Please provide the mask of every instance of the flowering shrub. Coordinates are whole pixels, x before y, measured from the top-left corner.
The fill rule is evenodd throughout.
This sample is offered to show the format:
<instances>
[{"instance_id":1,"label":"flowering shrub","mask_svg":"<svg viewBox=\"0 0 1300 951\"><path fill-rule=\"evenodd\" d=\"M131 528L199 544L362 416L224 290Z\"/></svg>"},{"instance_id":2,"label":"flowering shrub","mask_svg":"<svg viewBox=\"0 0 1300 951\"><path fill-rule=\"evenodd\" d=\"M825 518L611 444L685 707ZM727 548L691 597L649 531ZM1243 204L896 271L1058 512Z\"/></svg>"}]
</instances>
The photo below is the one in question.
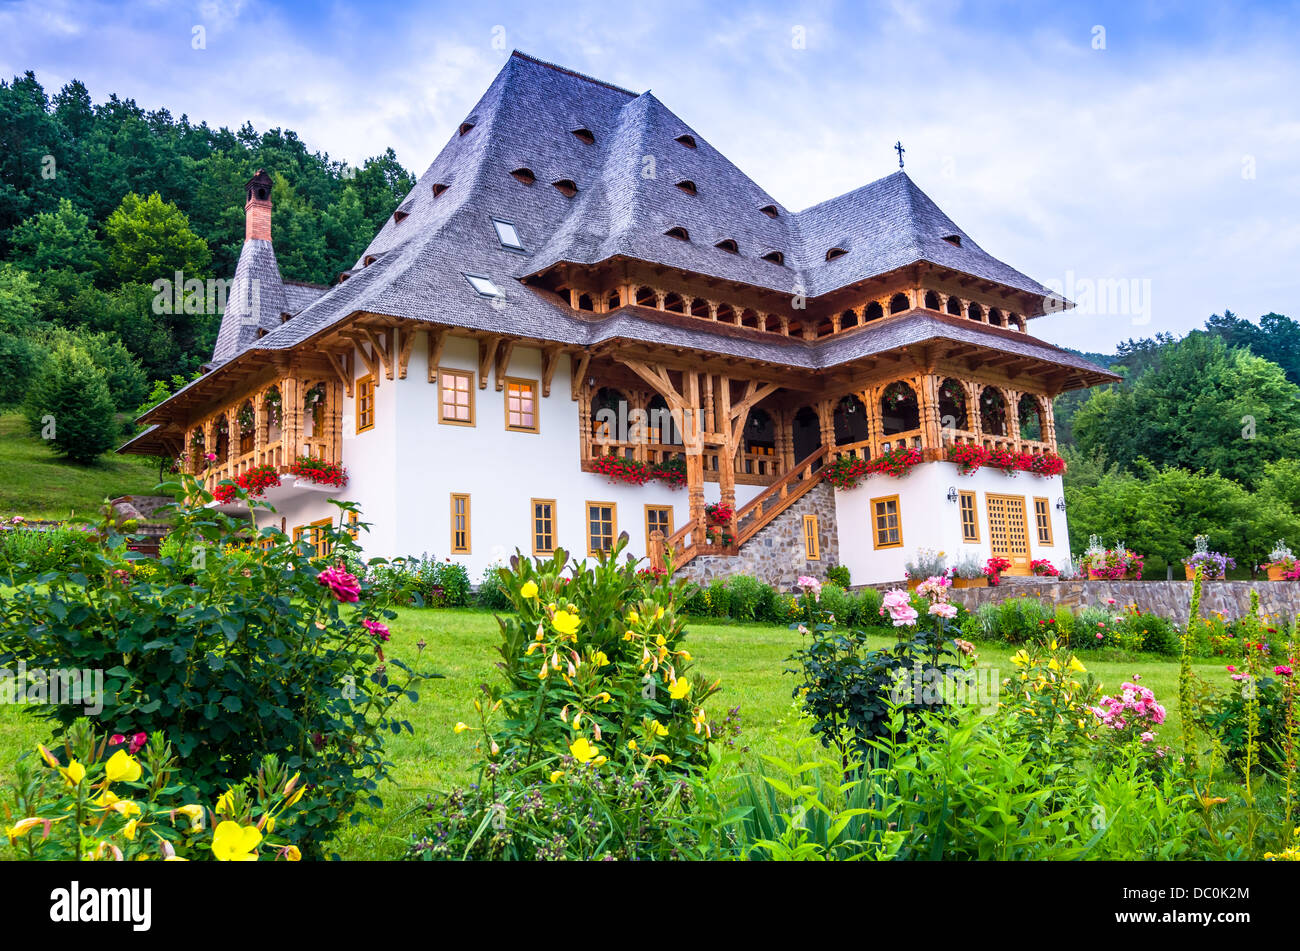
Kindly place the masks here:
<instances>
[{"instance_id":1,"label":"flowering shrub","mask_svg":"<svg viewBox=\"0 0 1300 951\"><path fill-rule=\"evenodd\" d=\"M1008 559L998 556L988 558L985 564L984 573L988 577L990 585L996 586L999 582L1001 573L1011 568L1011 563Z\"/></svg>"},{"instance_id":2,"label":"flowering shrub","mask_svg":"<svg viewBox=\"0 0 1300 951\"><path fill-rule=\"evenodd\" d=\"M278 529L262 530L269 547L242 545L247 524L204 507L211 498L192 477L186 477L168 554L157 559L149 576L123 570L142 556L126 550L127 539L105 524L96 550L82 565L44 575L39 586L29 574L0 603L0 667L25 662L32 669L105 669L104 703L95 720L98 728L113 733L160 732L180 756L179 777L205 800L252 773L263 754L273 753L290 769L301 772L306 789L303 821L287 834L304 852L316 858L335 829L360 810L361 801L380 802L374 791L390 768L383 754L385 736L411 726L389 714L397 700L417 697L408 687L415 674L396 659L384 659L382 639L363 623L396 616L368 595L367 585L334 565L318 563L305 546L292 546ZM336 527L323 532L335 559L358 556L359 547L349 531ZM39 712L65 730L81 708L52 704ZM389 678L390 667L406 672L404 684ZM343 514L357 510L351 503L335 503Z\"/></svg>"},{"instance_id":3,"label":"flowering shrub","mask_svg":"<svg viewBox=\"0 0 1300 951\"><path fill-rule=\"evenodd\" d=\"M734 537L729 529L735 516L735 510L721 502L709 504L705 506L706 526L706 537L709 542L727 547L734 543Z\"/></svg>"},{"instance_id":4,"label":"flowering shrub","mask_svg":"<svg viewBox=\"0 0 1300 951\"><path fill-rule=\"evenodd\" d=\"M176 860L211 858L218 860L300 859L300 849L284 840L268 838L279 825L281 833L294 826L298 813L294 808L307 789L296 772L291 778L273 755L265 757L251 786L239 783L221 795L213 808L199 804L195 792L173 782L178 767L171 747L158 733L145 740L142 732L128 745L122 735L97 739L89 720L80 717L68 728L61 756L41 745L37 749L44 768L33 769L28 758L16 763L7 838L18 854L26 860Z\"/></svg>"},{"instance_id":5,"label":"flowering shrub","mask_svg":"<svg viewBox=\"0 0 1300 951\"><path fill-rule=\"evenodd\" d=\"M1223 553L1210 551L1199 551L1190 556L1181 560L1183 564L1194 571L1197 566L1202 567L1202 578L1221 580L1226 577L1226 570L1236 567L1235 559Z\"/></svg>"},{"instance_id":6,"label":"flowering shrub","mask_svg":"<svg viewBox=\"0 0 1300 951\"><path fill-rule=\"evenodd\" d=\"M859 459L855 456L843 456L823 467L822 471L826 479L836 487L842 489L854 489L862 477L880 473L898 478L904 476L915 466L923 461L922 451L915 447L899 447L870 460Z\"/></svg>"},{"instance_id":7,"label":"flowering shrub","mask_svg":"<svg viewBox=\"0 0 1300 951\"><path fill-rule=\"evenodd\" d=\"M232 480L224 481L213 489L213 497L222 504L228 504L236 499L238 489L245 489L246 496L254 498L263 496L267 488L279 486L281 482L278 470L273 465L263 465L248 470Z\"/></svg>"},{"instance_id":8,"label":"flowering shrub","mask_svg":"<svg viewBox=\"0 0 1300 951\"><path fill-rule=\"evenodd\" d=\"M1099 692L1095 679L1068 646L1051 633L1016 652L1011 659L1017 673L1002 682L1005 699L1001 705L1011 727L1029 742L1036 755L1046 757L1062 756L1066 760L1082 754L1093 726L1089 706Z\"/></svg>"},{"instance_id":9,"label":"flowering shrub","mask_svg":"<svg viewBox=\"0 0 1300 951\"><path fill-rule=\"evenodd\" d=\"M1080 568L1087 571L1091 577L1112 580L1120 580L1125 579L1140 580L1144 561L1143 557L1125 548L1114 549L1089 549L1080 558Z\"/></svg>"},{"instance_id":10,"label":"flowering shrub","mask_svg":"<svg viewBox=\"0 0 1300 951\"><path fill-rule=\"evenodd\" d=\"M338 464L308 457L299 457L288 469L289 473L299 478L304 478L317 484L339 487L345 487L348 481L346 470Z\"/></svg>"},{"instance_id":11,"label":"flowering shrub","mask_svg":"<svg viewBox=\"0 0 1300 951\"><path fill-rule=\"evenodd\" d=\"M987 461L988 451L981 446L973 444L948 445L946 452L946 460L956 464L961 474L972 474L976 471Z\"/></svg>"},{"instance_id":12,"label":"flowering shrub","mask_svg":"<svg viewBox=\"0 0 1300 951\"><path fill-rule=\"evenodd\" d=\"M1031 570L1034 575L1039 576L1044 576L1055 577L1059 575L1059 571L1053 566L1050 560L1046 559L1036 559L1031 561Z\"/></svg>"}]
</instances>

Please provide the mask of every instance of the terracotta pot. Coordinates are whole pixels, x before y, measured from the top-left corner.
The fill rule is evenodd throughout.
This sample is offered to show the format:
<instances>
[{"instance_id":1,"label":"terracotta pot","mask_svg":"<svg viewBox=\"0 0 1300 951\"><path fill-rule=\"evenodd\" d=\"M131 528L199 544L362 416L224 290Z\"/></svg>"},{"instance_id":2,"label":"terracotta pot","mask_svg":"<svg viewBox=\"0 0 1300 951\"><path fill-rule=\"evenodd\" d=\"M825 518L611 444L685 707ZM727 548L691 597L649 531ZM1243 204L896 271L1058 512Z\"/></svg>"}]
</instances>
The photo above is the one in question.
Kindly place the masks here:
<instances>
[{"instance_id":1,"label":"terracotta pot","mask_svg":"<svg viewBox=\"0 0 1300 951\"><path fill-rule=\"evenodd\" d=\"M907 589L910 591L914 591L918 587L920 583L920 579L907 579Z\"/></svg>"},{"instance_id":2,"label":"terracotta pot","mask_svg":"<svg viewBox=\"0 0 1300 951\"><path fill-rule=\"evenodd\" d=\"M1195 568L1192 566L1185 565L1186 580L1194 580ZM1203 581L1208 581L1225 580L1220 578L1210 576L1206 573L1203 573L1202 578Z\"/></svg>"},{"instance_id":3,"label":"terracotta pot","mask_svg":"<svg viewBox=\"0 0 1300 951\"><path fill-rule=\"evenodd\" d=\"M1267 576L1269 581L1281 581L1286 580L1285 578L1286 568L1280 567L1269 567L1267 570Z\"/></svg>"},{"instance_id":4,"label":"terracotta pot","mask_svg":"<svg viewBox=\"0 0 1300 951\"><path fill-rule=\"evenodd\" d=\"M982 588L988 586L988 580L987 576L982 576L977 578L969 578L954 577L952 586L955 588Z\"/></svg>"},{"instance_id":5,"label":"terracotta pot","mask_svg":"<svg viewBox=\"0 0 1300 951\"><path fill-rule=\"evenodd\" d=\"M1105 580L1102 571L1090 568L1088 571L1089 578L1095 580Z\"/></svg>"}]
</instances>

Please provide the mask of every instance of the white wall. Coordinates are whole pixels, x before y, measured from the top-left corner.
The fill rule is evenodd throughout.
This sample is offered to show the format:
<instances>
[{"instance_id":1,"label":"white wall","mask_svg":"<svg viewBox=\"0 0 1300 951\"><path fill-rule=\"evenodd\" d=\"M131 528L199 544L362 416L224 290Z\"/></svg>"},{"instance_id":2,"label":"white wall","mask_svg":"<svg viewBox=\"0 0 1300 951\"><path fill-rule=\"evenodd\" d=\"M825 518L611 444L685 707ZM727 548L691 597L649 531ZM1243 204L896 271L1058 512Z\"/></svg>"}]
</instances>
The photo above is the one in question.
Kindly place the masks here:
<instances>
[{"instance_id":1,"label":"white wall","mask_svg":"<svg viewBox=\"0 0 1300 951\"><path fill-rule=\"evenodd\" d=\"M982 563L991 555L985 495L990 493L1025 497L1032 559L1048 558L1057 567L1070 555L1065 513L1056 510L1056 501L1063 496L1061 476L1042 477L1022 472L1013 477L991 468L980 468L970 475L960 475L954 463L922 463L901 478L878 474L868 477L852 490L835 490L841 562L849 568L854 583L879 583L904 579L904 562L911 560L918 548L929 548L946 553L949 565L967 552L974 552ZM898 495L903 547L878 550L874 549L870 499ZM979 537L977 544L962 541L959 503L947 501L948 488L975 492ZM1052 524L1052 546L1039 545L1034 519L1033 498L1048 498Z\"/></svg>"},{"instance_id":2,"label":"white wall","mask_svg":"<svg viewBox=\"0 0 1300 951\"><path fill-rule=\"evenodd\" d=\"M492 562L507 559L517 549L531 555L531 499L554 499L557 525L556 543L572 555L586 556L586 502L615 502L618 531L630 534L629 551L644 557L647 545L644 508L647 504L672 506L675 529L688 519L687 492L656 481L640 487L611 482L604 476L582 472L577 402L570 398L570 358L561 356L549 397L539 398L539 433L512 432L505 429L505 393L496 391L494 368L485 389L473 388L475 425L470 427L438 423L438 385L428 383L428 335L419 332L413 344L406 379L382 380L376 392L376 425L371 431L356 435L354 401L346 398L343 409L344 459L350 484L338 497L359 501L363 519L375 525L359 539L369 556L432 555L464 563L476 583ZM471 498L471 552L466 555L451 555L450 494L467 492ZM440 361L441 367L477 373L477 341L448 336ZM539 381L539 395L543 361L540 349L516 345L506 375ZM742 505L761 491L763 487L739 485L736 499ZM705 483L706 502L720 498L717 483ZM332 512L333 507L311 500L326 509L316 519Z\"/></svg>"}]
</instances>

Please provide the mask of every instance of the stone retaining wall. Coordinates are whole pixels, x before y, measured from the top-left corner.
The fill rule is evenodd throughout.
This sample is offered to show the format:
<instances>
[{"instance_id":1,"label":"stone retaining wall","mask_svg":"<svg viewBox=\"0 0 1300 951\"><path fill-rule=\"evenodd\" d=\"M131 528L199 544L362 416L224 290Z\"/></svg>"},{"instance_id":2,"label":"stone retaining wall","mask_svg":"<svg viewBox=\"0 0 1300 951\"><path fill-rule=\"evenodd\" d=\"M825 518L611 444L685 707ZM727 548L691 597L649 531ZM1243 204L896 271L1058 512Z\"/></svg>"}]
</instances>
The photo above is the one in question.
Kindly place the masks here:
<instances>
[{"instance_id":1,"label":"stone retaining wall","mask_svg":"<svg viewBox=\"0 0 1300 951\"><path fill-rule=\"evenodd\" d=\"M741 574L751 576L782 591L791 591L800 575L810 575L824 579L827 568L840 563L834 492L833 486L823 482L812 489L743 545L738 555L699 555L676 574L706 586L711 580ZM820 557L818 561L807 561L803 537L803 517L813 513L818 519Z\"/></svg>"},{"instance_id":2,"label":"stone retaining wall","mask_svg":"<svg viewBox=\"0 0 1300 951\"><path fill-rule=\"evenodd\" d=\"M950 589L950 599L973 611L982 603L994 603L1023 595L1035 597L1050 603L1078 608L1092 606L1107 606L1107 600L1113 598L1119 611L1134 603L1142 612L1158 614L1185 625L1189 613L1192 581L1113 581L1087 580L1063 581L1049 578L1005 577L997 587ZM1202 584L1201 614L1206 615L1221 612L1229 620L1249 613L1251 588L1259 593L1261 614L1294 617L1300 612L1300 581L1260 581L1207 581Z\"/></svg>"}]
</instances>

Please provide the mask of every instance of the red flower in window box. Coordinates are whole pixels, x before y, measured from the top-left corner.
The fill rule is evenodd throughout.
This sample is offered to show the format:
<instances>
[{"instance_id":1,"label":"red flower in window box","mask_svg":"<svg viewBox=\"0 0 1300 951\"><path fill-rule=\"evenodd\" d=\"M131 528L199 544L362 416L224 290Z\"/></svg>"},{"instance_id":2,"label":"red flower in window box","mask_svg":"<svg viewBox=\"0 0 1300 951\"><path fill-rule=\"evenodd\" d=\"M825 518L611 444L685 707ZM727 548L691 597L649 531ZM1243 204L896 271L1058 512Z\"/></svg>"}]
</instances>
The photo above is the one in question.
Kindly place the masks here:
<instances>
[{"instance_id":1,"label":"red flower in window box","mask_svg":"<svg viewBox=\"0 0 1300 951\"><path fill-rule=\"evenodd\" d=\"M345 487L348 481L346 470L340 465L306 457L299 457L289 468L289 473L298 478L304 478L317 484L339 487Z\"/></svg>"},{"instance_id":2,"label":"red flower in window box","mask_svg":"<svg viewBox=\"0 0 1300 951\"><path fill-rule=\"evenodd\" d=\"M224 482L213 489L213 496L220 504L228 504L237 498L237 489L243 489L251 499L263 496L267 488L281 485L279 473L274 466L264 465L250 469L233 480Z\"/></svg>"}]
</instances>

